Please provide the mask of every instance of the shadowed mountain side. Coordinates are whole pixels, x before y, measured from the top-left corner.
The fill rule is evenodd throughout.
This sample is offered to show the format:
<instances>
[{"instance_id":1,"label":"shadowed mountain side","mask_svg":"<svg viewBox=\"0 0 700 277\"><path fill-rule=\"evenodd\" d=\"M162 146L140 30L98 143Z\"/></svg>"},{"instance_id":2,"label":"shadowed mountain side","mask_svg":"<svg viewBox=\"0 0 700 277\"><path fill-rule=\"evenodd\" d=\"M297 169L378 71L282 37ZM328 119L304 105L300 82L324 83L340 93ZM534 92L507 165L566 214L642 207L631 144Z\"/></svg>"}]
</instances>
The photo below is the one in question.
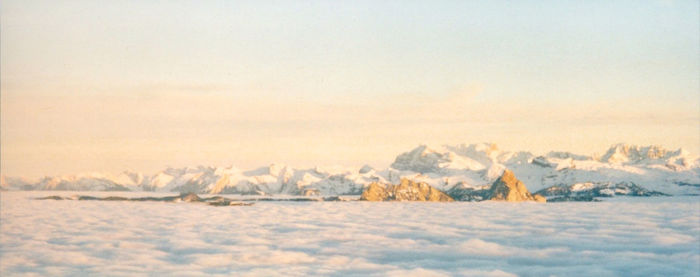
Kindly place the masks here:
<instances>
[{"instance_id":1,"label":"shadowed mountain side","mask_svg":"<svg viewBox=\"0 0 700 277\"><path fill-rule=\"evenodd\" d=\"M658 196L670 196L657 191L648 190L631 182L622 182L618 183L604 182L595 183L589 182L587 183L578 183L571 185L559 185L546 188L539 191L536 193L547 197L550 202L577 201L593 201L600 197L633 196L641 197Z\"/></svg>"},{"instance_id":2,"label":"shadowed mountain side","mask_svg":"<svg viewBox=\"0 0 700 277\"><path fill-rule=\"evenodd\" d=\"M110 196L102 198L91 196L83 196L77 195L69 197L53 196L37 198L39 200L81 200L104 201L137 201L174 202L204 203L214 206L249 206L254 204L252 203L246 203L234 201L230 199L218 196L207 198L200 198L197 194L191 193L183 193L178 196L156 197L148 197L130 198L115 196Z\"/></svg>"}]
</instances>

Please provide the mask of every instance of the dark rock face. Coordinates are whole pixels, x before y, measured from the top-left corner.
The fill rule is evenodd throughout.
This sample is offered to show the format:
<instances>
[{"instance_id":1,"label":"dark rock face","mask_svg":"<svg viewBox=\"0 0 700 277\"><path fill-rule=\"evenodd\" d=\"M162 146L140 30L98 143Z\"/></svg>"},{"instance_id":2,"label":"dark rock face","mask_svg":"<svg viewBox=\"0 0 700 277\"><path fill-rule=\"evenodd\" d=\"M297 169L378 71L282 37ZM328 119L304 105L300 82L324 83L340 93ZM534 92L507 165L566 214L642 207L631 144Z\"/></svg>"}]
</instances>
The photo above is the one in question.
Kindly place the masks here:
<instances>
[{"instance_id":1,"label":"dark rock face","mask_svg":"<svg viewBox=\"0 0 700 277\"><path fill-rule=\"evenodd\" d=\"M560 197L556 197L550 198L546 201L548 202L598 202L602 201L590 196L558 196Z\"/></svg>"},{"instance_id":2,"label":"dark rock face","mask_svg":"<svg viewBox=\"0 0 700 277\"><path fill-rule=\"evenodd\" d=\"M425 183L417 182L402 178L400 184L396 185L388 184L371 183L362 193L360 200L369 201L422 201L445 202L455 201L451 197L439 190Z\"/></svg>"},{"instance_id":3,"label":"dark rock face","mask_svg":"<svg viewBox=\"0 0 700 277\"><path fill-rule=\"evenodd\" d=\"M255 203L245 203L241 202L233 201L229 199L221 198L222 199L218 199L211 201L207 201L208 204L212 206L250 206L254 204Z\"/></svg>"},{"instance_id":4,"label":"dark rock face","mask_svg":"<svg viewBox=\"0 0 700 277\"><path fill-rule=\"evenodd\" d=\"M531 163L538 166L552 168L556 167L556 164L554 164L550 162L545 158L547 157L539 156L535 158L534 158Z\"/></svg>"},{"instance_id":5,"label":"dark rock face","mask_svg":"<svg viewBox=\"0 0 700 277\"><path fill-rule=\"evenodd\" d=\"M189 193L185 194L184 193L180 195L179 199L184 202L201 202L202 200L197 194L193 193Z\"/></svg>"},{"instance_id":6,"label":"dark rock face","mask_svg":"<svg viewBox=\"0 0 700 277\"><path fill-rule=\"evenodd\" d=\"M358 172L361 174L365 174L373 170L374 170L371 166L367 165L364 165Z\"/></svg>"},{"instance_id":7,"label":"dark rock face","mask_svg":"<svg viewBox=\"0 0 700 277\"><path fill-rule=\"evenodd\" d=\"M130 191L130 189L122 185L118 184L114 184L111 186L107 187L102 191Z\"/></svg>"},{"instance_id":8,"label":"dark rock face","mask_svg":"<svg viewBox=\"0 0 700 277\"><path fill-rule=\"evenodd\" d=\"M214 206L249 206L254 204L252 203L247 203L239 202L219 196L207 198L200 198L196 193L183 193L178 196L156 197L148 197L130 198L115 196L110 196L102 198L91 196L80 196L78 195L67 198L56 196L50 196L38 198L36 200L80 200L103 201L137 201L141 202L145 201L168 202L178 202L201 203L205 203Z\"/></svg>"},{"instance_id":9,"label":"dark rock face","mask_svg":"<svg viewBox=\"0 0 700 277\"><path fill-rule=\"evenodd\" d=\"M677 182L675 183L679 185L680 186L688 186L700 188L700 184L696 184L685 182Z\"/></svg>"},{"instance_id":10,"label":"dark rock face","mask_svg":"<svg viewBox=\"0 0 700 277\"><path fill-rule=\"evenodd\" d=\"M125 197L112 196L109 196L101 199L103 201L125 201L129 199Z\"/></svg>"},{"instance_id":11,"label":"dark rock face","mask_svg":"<svg viewBox=\"0 0 700 277\"><path fill-rule=\"evenodd\" d=\"M45 196L47 197L42 197L36 199L38 200L64 200L64 198L60 196Z\"/></svg>"},{"instance_id":12,"label":"dark rock face","mask_svg":"<svg viewBox=\"0 0 700 277\"><path fill-rule=\"evenodd\" d=\"M648 197L651 196L667 196L667 194L655 191L650 191L631 182L622 182L620 183L582 183L570 185L559 185L546 188L539 191L537 193L549 198L549 201L594 201L596 197L632 196Z\"/></svg>"},{"instance_id":13,"label":"dark rock face","mask_svg":"<svg viewBox=\"0 0 700 277\"><path fill-rule=\"evenodd\" d=\"M320 195L320 194L319 190L315 189L304 189L301 194L304 196L316 196Z\"/></svg>"},{"instance_id":14,"label":"dark rock face","mask_svg":"<svg viewBox=\"0 0 700 277\"><path fill-rule=\"evenodd\" d=\"M532 195L521 181L516 178L512 171L506 169L503 174L494 182L486 194L486 199L489 200L513 202L529 201L542 202L546 202L546 198L539 195Z\"/></svg>"},{"instance_id":15,"label":"dark rock face","mask_svg":"<svg viewBox=\"0 0 700 277\"><path fill-rule=\"evenodd\" d=\"M450 189L446 193L456 201L482 201L488 198L488 189L478 188L469 187L461 183L454 186Z\"/></svg>"}]
</instances>

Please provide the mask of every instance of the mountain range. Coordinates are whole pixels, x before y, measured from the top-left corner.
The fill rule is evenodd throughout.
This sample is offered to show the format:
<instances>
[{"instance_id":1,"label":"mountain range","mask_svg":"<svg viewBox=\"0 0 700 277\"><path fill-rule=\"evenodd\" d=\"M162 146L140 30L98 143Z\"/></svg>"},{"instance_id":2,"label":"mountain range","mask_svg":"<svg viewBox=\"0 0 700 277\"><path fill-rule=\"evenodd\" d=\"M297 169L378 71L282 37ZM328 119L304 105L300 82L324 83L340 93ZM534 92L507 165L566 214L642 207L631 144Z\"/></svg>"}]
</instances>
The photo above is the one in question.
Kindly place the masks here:
<instances>
[{"instance_id":1,"label":"mountain range","mask_svg":"<svg viewBox=\"0 0 700 277\"><path fill-rule=\"evenodd\" d=\"M490 143L477 144L446 145L435 147L421 145L397 156L389 168L376 169L368 165L359 168L322 168L298 169L283 165L274 164L251 170L242 170L233 166L225 167L204 166L166 169L151 175L126 171L115 176L96 173L49 177L34 181L13 177L1 176L0 188L4 190L147 191L172 192L189 192L209 194L281 195L359 195L371 182L398 183L403 178L428 184L442 191L487 189L507 168L532 191L547 189L551 192L562 191L571 192L580 187L606 192L610 187L614 193L617 183L626 188L635 187L671 195L700 194L700 158L692 155L683 149L669 150L659 146L640 146L625 144L614 144L600 157L553 151L543 155L535 155L529 152L517 152L505 151Z\"/></svg>"}]
</instances>

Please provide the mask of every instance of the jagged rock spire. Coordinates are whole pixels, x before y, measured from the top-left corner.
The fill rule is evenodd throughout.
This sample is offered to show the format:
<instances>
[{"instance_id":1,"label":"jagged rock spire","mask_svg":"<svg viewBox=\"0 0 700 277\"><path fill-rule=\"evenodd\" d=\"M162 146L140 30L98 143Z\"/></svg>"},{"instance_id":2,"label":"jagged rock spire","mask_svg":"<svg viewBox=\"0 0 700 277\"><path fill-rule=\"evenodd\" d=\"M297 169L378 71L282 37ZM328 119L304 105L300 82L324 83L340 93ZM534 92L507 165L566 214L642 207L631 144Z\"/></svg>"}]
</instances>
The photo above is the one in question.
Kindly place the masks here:
<instances>
[{"instance_id":1,"label":"jagged rock spire","mask_svg":"<svg viewBox=\"0 0 700 277\"><path fill-rule=\"evenodd\" d=\"M489 191L489 200L516 202L527 201L546 202L545 198L539 195L532 195L521 181L517 179L512 171L506 169L500 177L494 182Z\"/></svg>"}]
</instances>

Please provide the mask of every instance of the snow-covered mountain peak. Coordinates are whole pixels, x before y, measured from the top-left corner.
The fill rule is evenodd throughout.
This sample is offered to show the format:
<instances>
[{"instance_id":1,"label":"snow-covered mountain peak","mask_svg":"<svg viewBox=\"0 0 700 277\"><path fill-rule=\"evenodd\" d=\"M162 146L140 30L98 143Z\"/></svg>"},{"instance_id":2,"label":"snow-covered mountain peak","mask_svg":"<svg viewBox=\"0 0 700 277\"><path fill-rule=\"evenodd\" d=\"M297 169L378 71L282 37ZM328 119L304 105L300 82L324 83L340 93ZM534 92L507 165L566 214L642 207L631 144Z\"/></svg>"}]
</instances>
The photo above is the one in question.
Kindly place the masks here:
<instances>
[{"instance_id":1,"label":"snow-covered mountain peak","mask_svg":"<svg viewBox=\"0 0 700 277\"><path fill-rule=\"evenodd\" d=\"M420 145L412 150L397 156L391 167L395 169L423 173L445 173L451 170L472 170L476 171L483 170L491 166L493 158L488 155L493 154L491 146L485 147L478 145L470 145L431 147L424 145Z\"/></svg>"},{"instance_id":2,"label":"snow-covered mountain peak","mask_svg":"<svg viewBox=\"0 0 700 277\"><path fill-rule=\"evenodd\" d=\"M165 170L161 171L164 174L175 176L183 175L185 174L199 172L209 167L201 166L193 167L187 166L189 167L182 167L178 168L172 167L167 167Z\"/></svg>"},{"instance_id":3,"label":"snow-covered mountain peak","mask_svg":"<svg viewBox=\"0 0 700 277\"><path fill-rule=\"evenodd\" d=\"M467 146L465 144L461 144L462 147L465 148L469 149L475 152L481 152L485 153L489 156L496 155L498 155L501 151L497 145L498 144L486 142L482 142L482 143L471 144Z\"/></svg>"},{"instance_id":4,"label":"snow-covered mountain peak","mask_svg":"<svg viewBox=\"0 0 700 277\"><path fill-rule=\"evenodd\" d=\"M496 144L490 143L479 143L468 145L464 144L453 146L446 145L445 148L451 151L464 158L475 161L481 164L480 168L486 168L491 166L492 164L500 162L499 159L500 156L507 153L500 150Z\"/></svg>"},{"instance_id":5,"label":"snow-covered mountain peak","mask_svg":"<svg viewBox=\"0 0 700 277\"><path fill-rule=\"evenodd\" d=\"M425 145L419 145L419 146L408 152L398 155L391 167L400 170L408 170L423 173L439 171L445 164L449 164L452 160L453 157L450 157L449 153L441 153Z\"/></svg>"},{"instance_id":6,"label":"snow-covered mountain peak","mask_svg":"<svg viewBox=\"0 0 700 277\"><path fill-rule=\"evenodd\" d=\"M279 176L282 173L288 169L288 167L287 166L283 164L279 164L273 163L268 168L268 174L275 176Z\"/></svg>"},{"instance_id":7,"label":"snow-covered mountain peak","mask_svg":"<svg viewBox=\"0 0 700 277\"><path fill-rule=\"evenodd\" d=\"M237 174L241 172L242 171L238 168L233 166L227 166L225 167L216 167L214 171L214 174L218 175L231 174Z\"/></svg>"},{"instance_id":8,"label":"snow-covered mountain peak","mask_svg":"<svg viewBox=\"0 0 700 277\"><path fill-rule=\"evenodd\" d=\"M360 168L358 172L360 174L366 174L371 172L374 171L374 168L369 165L366 164Z\"/></svg>"},{"instance_id":9,"label":"snow-covered mountain peak","mask_svg":"<svg viewBox=\"0 0 700 277\"><path fill-rule=\"evenodd\" d=\"M272 163L270 165L243 172L244 176L258 176L263 175L278 176L284 173L289 170L288 166L281 164Z\"/></svg>"},{"instance_id":10,"label":"snow-covered mountain peak","mask_svg":"<svg viewBox=\"0 0 700 277\"><path fill-rule=\"evenodd\" d=\"M443 173L463 171L488 171L495 166L498 168L511 164L522 164L529 163L533 156L530 152L518 152L502 151L495 143L477 143L475 144L444 145L440 147L430 147L425 145L421 145L408 152L399 155L391 167L395 169L423 173ZM492 175L489 173L483 173L486 175Z\"/></svg>"},{"instance_id":11,"label":"snow-covered mountain peak","mask_svg":"<svg viewBox=\"0 0 700 277\"><path fill-rule=\"evenodd\" d=\"M382 182L395 183L404 178L427 183L439 189L448 190L455 186L478 189L493 183L506 169L514 172L530 189L535 190L554 185L593 182L630 182L670 194L695 193L700 182L700 159L684 150L671 151L658 146L613 145L601 159L565 152L550 152L543 156L535 156L529 152L514 152L501 150L493 143L479 143L475 144L446 145L435 147L421 145L397 156L390 168L373 168L368 165L359 168L333 167L317 167L298 169L281 164L275 164L244 171L232 166L224 167L205 166L174 168L170 167L150 176L126 171L115 176L95 173L48 177L33 182L17 178L4 177L0 181L0 189L79 190L116 190L248 194L332 195L360 193L364 186L372 182Z\"/></svg>"},{"instance_id":12,"label":"snow-covered mountain peak","mask_svg":"<svg viewBox=\"0 0 700 277\"><path fill-rule=\"evenodd\" d=\"M138 185L144 182L145 178L143 174L135 172L129 171L128 170L122 172L116 176L117 177L112 178L116 183L134 185Z\"/></svg>"},{"instance_id":13,"label":"snow-covered mountain peak","mask_svg":"<svg viewBox=\"0 0 700 277\"><path fill-rule=\"evenodd\" d=\"M462 155L466 156L470 156L470 154L481 153L477 155L485 155L491 157L495 157L502 152L497 145L493 143L483 142L484 143L466 144L461 144L452 146L450 145L445 145L444 147L456 152Z\"/></svg>"},{"instance_id":14,"label":"snow-covered mountain peak","mask_svg":"<svg viewBox=\"0 0 700 277\"><path fill-rule=\"evenodd\" d=\"M560 151L550 151L544 156L548 158L561 159L569 159L583 161L588 160L592 160L592 157L590 156L574 154L575 153Z\"/></svg>"},{"instance_id":15,"label":"snow-covered mountain peak","mask_svg":"<svg viewBox=\"0 0 700 277\"><path fill-rule=\"evenodd\" d=\"M657 145L641 146L621 143L611 146L605 154L601 157L600 161L615 164L638 164L643 163L674 164L678 161L688 166L688 163L695 163L691 160L697 159L695 157L691 157L689 153L681 149L674 151L669 150Z\"/></svg>"}]
</instances>

